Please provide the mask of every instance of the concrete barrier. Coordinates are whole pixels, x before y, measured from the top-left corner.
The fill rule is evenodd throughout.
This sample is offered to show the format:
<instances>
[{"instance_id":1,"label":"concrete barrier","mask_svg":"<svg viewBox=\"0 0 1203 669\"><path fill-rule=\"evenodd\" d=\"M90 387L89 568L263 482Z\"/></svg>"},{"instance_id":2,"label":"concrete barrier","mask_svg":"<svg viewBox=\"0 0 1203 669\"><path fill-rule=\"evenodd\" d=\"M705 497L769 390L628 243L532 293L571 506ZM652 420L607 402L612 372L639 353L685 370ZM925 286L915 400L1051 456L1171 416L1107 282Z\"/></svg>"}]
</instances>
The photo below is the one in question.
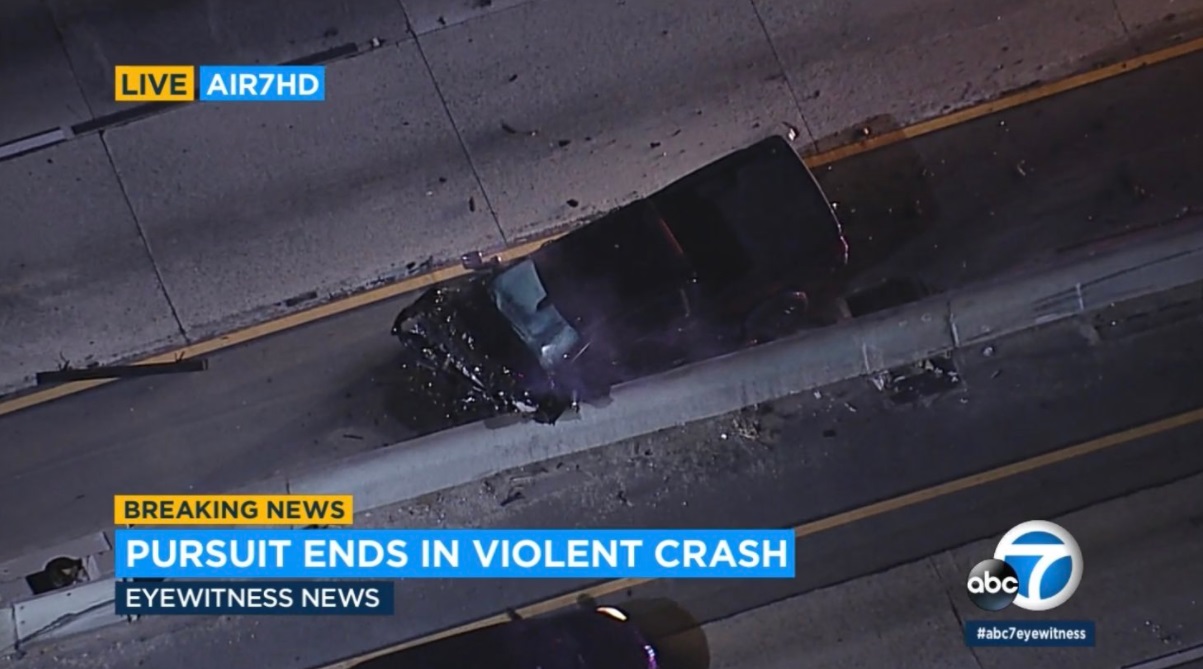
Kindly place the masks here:
<instances>
[{"instance_id":1,"label":"concrete barrier","mask_svg":"<svg viewBox=\"0 0 1203 669\"><path fill-rule=\"evenodd\" d=\"M291 478L278 477L245 487L241 492L340 493L355 495L357 513L395 504L504 471L767 402L817 387L911 363L954 349L979 346L1009 334L1203 281L1203 222L1184 230L1151 236L1132 246L1111 252L1082 256L1049 269L997 280L916 302L830 328L814 331L620 386L606 407L583 407L579 414L553 427L525 422L492 429L479 422L348 458ZM112 578L51 593L11 606L0 619L0 631L20 646L124 620L111 612Z\"/></svg>"}]
</instances>

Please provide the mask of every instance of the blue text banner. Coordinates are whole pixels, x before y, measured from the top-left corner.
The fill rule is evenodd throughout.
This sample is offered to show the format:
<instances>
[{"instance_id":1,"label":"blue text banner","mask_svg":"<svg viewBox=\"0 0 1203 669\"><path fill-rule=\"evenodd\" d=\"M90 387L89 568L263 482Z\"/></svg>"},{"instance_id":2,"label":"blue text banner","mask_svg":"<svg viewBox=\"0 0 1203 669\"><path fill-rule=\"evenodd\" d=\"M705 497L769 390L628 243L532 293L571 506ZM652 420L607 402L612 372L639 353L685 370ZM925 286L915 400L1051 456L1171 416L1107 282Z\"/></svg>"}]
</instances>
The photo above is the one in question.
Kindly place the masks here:
<instances>
[{"instance_id":1,"label":"blue text banner","mask_svg":"<svg viewBox=\"0 0 1203 669\"><path fill-rule=\"evenodd\" d=\"M434 578L794 578L795 538L792 530L660 530L332 530L220 530L174 529L120 529L115 532L116 577L123 578L247 579L267 578L365 579Z\"/></svg>"}]
</instances>

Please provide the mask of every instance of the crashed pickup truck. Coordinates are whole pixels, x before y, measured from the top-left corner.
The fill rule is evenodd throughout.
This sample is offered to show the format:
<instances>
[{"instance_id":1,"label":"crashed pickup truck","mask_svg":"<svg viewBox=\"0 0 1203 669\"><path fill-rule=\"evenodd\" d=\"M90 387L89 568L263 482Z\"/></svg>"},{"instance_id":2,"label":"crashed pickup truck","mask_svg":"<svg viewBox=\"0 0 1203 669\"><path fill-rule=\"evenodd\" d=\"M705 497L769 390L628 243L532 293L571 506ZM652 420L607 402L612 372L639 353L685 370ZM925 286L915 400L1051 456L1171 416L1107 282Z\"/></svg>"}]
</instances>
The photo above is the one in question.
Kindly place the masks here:
<instances>
[{"instance_id":1,"label":"crashed pickup truck","mask_svg":"<svg viewBox=\"0 0 1203 669\"><path fill-rule=\"evenodd\" d=\"M771 137L698 169L652 195L612 211L544 245L524 259L483 265L470 275L428 290L398 315L391 330L403 345L403 365L433 411L455 424L513 413L551 424L579 403L604 399L615 384L726 353L805 328L830 323L834 277L848 262L848 247L835 213L814 177L784 138Z\"/></svg>"}]
</instances>

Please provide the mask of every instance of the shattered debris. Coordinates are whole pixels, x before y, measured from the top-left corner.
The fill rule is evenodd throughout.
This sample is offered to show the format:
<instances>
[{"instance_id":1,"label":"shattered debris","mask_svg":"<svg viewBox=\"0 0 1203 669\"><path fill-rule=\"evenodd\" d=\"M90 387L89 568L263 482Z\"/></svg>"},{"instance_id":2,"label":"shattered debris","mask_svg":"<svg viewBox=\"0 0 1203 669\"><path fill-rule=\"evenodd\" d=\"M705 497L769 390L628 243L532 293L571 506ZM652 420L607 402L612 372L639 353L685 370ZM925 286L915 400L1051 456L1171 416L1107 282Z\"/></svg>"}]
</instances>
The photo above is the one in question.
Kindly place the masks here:
<instances>
[{"instance_id":1,"label":"shattered debris","mask_svg":"<svg viewBox=\"0 0 1203 669\"><path fill-rule=\"evenodd\" d=\"M787 136L788 140L792 142L796 140L799 134L798 130L792 125L788 123L784 124L787 129Z\"/></svg>"},{"instance_id":2,"label":"shattered debris","mask_svg":"<svg viewBox=\"0 0 1203 669\"><path fill-rule=\"evenodd\" d=\"M926 359L914 364L891 369L874 376L871 380L877 390L886 394L893 403L905 404L926 398L932 398L947 392L959 386L961 382L961 377L951 357L946 355Z\"/></svg>"},{"instance_id":3,"label":"shattered debris","mask_svg":"<svg viewBox=\"0 0 1203 669\"><path fill-rule=\"evenodd\" d=\"M733 419L733 426L736 433L742 438L749 441L755 441L759 439L761 435L760 425L755 416L740 413Z\"/></svg>"}]
</instances>

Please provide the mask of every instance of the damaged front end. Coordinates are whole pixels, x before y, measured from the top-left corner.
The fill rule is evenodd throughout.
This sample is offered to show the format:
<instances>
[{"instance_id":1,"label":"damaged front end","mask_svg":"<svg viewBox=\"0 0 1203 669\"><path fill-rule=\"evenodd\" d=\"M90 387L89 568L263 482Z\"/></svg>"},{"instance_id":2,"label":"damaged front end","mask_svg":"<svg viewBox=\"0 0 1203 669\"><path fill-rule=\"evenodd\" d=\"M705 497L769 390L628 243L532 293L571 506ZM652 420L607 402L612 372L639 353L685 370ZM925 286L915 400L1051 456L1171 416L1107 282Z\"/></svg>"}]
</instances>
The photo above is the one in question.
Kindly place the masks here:
<instances>
[{"instance_id":1,"label":"damaged front end","mask_svg":"<svg viewBox=\"0 0 1203 669\"><path fill-rule=\"evenodd\" d=\"M572 400L561 396L548 376L528 358L511 329L492 305L485 293L482 277L476 276L463 281L430 289L396 317L392 331L403 346L402 370L411 394L403 409L409 422L421 432L431 431L505 415L522 414L544 423L552 423L574 404Z\"/></svg>"}]
</instances>

